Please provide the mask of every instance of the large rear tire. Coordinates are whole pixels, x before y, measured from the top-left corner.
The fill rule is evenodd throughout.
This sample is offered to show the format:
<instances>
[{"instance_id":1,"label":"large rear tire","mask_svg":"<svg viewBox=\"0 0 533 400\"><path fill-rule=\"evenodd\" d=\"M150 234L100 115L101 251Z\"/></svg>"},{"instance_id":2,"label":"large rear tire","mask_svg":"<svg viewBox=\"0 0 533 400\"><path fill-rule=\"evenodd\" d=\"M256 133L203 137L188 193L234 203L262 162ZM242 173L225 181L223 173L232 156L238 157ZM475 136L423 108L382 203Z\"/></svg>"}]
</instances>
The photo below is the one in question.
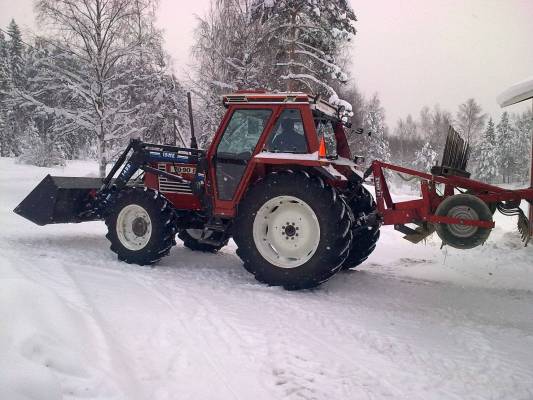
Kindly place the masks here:
<instances>
[{"instance_id":1,"label":"large rear tire","mask_svg":"<svg viewBox=\"0 0 533 400\"><path fill-rule=\"evenodd\" d=\"M351 247L348 256L342 266L343 270L353 269L365 261L375 249L380 235L380 231L378 227L368 227L368 229L362 229L357 224L353 224L353 237ZM356 221L364 214L366 215L376 210L376 204L372 196L368 190L360 185L359 192L348 203L354 215Z\"/></svg>"},{"instance_id":2,"label":"large rear tire","mask_svg":"<svg viewBox=\"0 0 533 400\"><path fill-rule=\"evenodd\" d=\"M290 290L312 288L332 277L339 269L347 256L352 236L351 230L352 216L344 202L335 189L326 185L321 178L312 176L304 172L282 172L269 175L251 187L239 207L239 212L234 225L234 239L238 247L237 253L243 261L245 267L258 281L274 286L281 286Z\"/></svg>"},{"instance_id":3,"label":"large rear tire","mask_svg":"<svg viewBox=\"0 0 533 400\"><path fill-rule=\"evenodd\" d=\"M111 243L110 249L117 254L118 258L123 261L140 265L153 264L163 257L169 254L170 248L175 244L176 222L176 216L169 203L159 192L145 188L127 188L119 193L112 212L104 219L108 229L106 237Z\"/></svg>"}]
</instances>

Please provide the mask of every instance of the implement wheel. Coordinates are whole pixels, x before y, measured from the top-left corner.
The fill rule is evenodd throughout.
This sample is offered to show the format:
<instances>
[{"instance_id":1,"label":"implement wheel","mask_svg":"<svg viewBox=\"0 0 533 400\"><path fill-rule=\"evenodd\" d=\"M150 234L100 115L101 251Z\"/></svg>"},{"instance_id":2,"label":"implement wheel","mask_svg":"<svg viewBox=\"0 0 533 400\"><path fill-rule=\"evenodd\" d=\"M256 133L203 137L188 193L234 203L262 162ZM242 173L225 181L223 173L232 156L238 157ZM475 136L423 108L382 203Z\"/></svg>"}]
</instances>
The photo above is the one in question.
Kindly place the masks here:
<instances>
[{"instance_id":1,"label":"implement wheel","mask_svg":"<svg viewBox=\"0 0 533 400\"><path fill-rule=\"evenodd\" d=\"M444 216L469 220L475 220L492 221L492 213L487 204L475 196L467 194L458 194L445 198L438 207L435 214L439 216ZM471 249L483 244L489 236L492 229L466 225L438 223L435 230L444 243L458 249Z\"/></svg>"},{"instance_id":2,"label":"implement wheel","mask_svg":"<svg viewBox=\"0 0 533 400\"><path fill-rule=\"evenodd\" d=\"M244 263L244 267L255 276L258 281L275 286L281 286L291 290L312 288L332 277L340 268L347 256L350 247L352 235L351 231L352 217L343 200L334 188L327 186L322 179L303 172L282 172L269 175L251 188L239 206L239 213L234 224L234 239L238 247L237 253Z\"/></svg>"}]
</instances>

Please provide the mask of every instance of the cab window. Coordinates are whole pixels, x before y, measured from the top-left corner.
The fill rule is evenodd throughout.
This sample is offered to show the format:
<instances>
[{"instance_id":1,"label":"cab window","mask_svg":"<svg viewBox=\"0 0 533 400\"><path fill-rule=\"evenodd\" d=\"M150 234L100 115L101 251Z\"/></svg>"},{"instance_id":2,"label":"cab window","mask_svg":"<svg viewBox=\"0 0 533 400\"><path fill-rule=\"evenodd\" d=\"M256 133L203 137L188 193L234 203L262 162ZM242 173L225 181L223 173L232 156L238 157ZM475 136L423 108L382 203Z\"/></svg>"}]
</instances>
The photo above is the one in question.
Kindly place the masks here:
<instances>
[{"instance_id":1,"label":"cab window","mask_svg":"<svg viewBox=\"0 0 533 400\"><path fill-rule=\"evenodd\" d=\"M247 165L267 123L272 113L270 109L242 109L234 111L228 124L218 145L215 158L216 180L218 195L221 200L231 200L233 197L246 170Z\"/></svg>"},{"instance_id":2,"label":"cab window","mask_svg":"<svg viewBox=\"0 0 533 400\"><path fill-rule=\"evenodd\" d=\"M217 149L217 154L235 155L250 158L252 153L255 148L260 137L271 114L271 110L259 109L242 109L234 112L227 126Z\"/></svg>"},{"instance_id":3,"label":"cab window","mask_svg":"<svg viewBox=\"0 0 533 400\"><path fill-rule=\"evenodd\" d=\"M307 142L300 111L295 109L287 109L282 112L275 125L265 147L265 150L271 152L276 152L299 153L304 154L308 152Z\"/></svg>"},{"instance_id":4,"label":"cab window","mask_svg":"<svg viewBox=\"0 0 533 400\"><path fill-rule=\"evenodd\" d=\"M337 144L334 127L332 121L327 119L315 118L315 125L318 135L319 140L324 137L324 141L326 148L326 152L328 156L333 158L337 157Z\"/></svg>"}]
</instances>

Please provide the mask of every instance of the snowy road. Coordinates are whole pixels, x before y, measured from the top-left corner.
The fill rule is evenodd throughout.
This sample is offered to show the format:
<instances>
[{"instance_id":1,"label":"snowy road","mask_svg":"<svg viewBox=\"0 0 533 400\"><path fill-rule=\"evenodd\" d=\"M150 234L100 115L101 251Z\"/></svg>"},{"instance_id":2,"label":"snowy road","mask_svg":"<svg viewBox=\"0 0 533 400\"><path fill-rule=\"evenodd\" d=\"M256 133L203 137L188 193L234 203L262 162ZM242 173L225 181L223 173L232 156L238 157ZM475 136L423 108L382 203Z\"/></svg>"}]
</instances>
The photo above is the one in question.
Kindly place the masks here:
<instances>
[{"instance_id":1,"label":"snowy road","mask_svg":"<svg viewBox=\"0 0 533 400\"><path fill-rule=\"evenodd\" d=\"M386 228L375 255L358 271L339 274L316 291L290 292L257 284L243 268L231 245L215 255L196 254L178 244L155 268L134 266L118 262L108 248L103 223L37 227L10 212L49 170L13 164L12 160L0 160L0 399L15 399L443 399L533 399L533 248L522 248L512 219L497 218L497 229L484 247L464 253L440 249L436 238L418 247L402 240L399 234ZM86 175L93 164L77 162L53 174Z\"/></svg>"}]
</instances>

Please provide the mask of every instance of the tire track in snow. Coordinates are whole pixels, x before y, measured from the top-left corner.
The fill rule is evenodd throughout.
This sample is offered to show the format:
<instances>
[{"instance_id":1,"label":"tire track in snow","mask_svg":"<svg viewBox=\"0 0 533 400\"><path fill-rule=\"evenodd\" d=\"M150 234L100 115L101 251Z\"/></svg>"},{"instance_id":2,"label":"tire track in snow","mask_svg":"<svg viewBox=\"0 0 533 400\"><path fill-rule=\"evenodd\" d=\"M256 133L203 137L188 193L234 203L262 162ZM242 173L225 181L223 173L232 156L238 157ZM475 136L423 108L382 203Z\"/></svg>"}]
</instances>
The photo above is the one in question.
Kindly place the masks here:
<instances>
[{"instance_id":1,"label":"tire track in snow","mask_svg":"<svg viewBox=\"0 0 533 400\"><path fill-rule=\"evenodd\" d=\"M93 396L99 398L103 393L110 398L110 391L115 393L114 398L134 399L143 397L137 397L141 388L131 388L135 379L128 379L119 383L106 380L101 373L113 371L119 365L128 375L132 376L124 357L118 349L116 341L107 332L104 321L100 317L98 311L71 269L65 265L66 261L56 256L45 255L55 261L47 263L45 268L34 265L30 260L36 256L31 254L31 248L28 253L17 256L18 264L18 272L30 281L41 285L45 282L45 287L50 287L50 282L52 282L53 291L70 306L81 311L84 318L89 323L88 327L92 330L91 336L95 339L98 347L94 349L105 364L107 371L96 369L90 365L79 366L90 374L84 378L74 375L69 375L68 371L55 370L56 375L64 377L63 382L65 395L85 397L89 398ZM117 393L117 383L120 387L120 393Z\"/></svg>"},{"instance_id":2,"label":"tire track in snow","mask_svg":"<svg viewBox=\"0 0 533 400\"><path fill-rule=\"evenodd\" d=\"M205 343L197 340L191 340L197 336L198 332L192 332L182 318L181 319L182 311L178 310L174 303L172 302L158 290L155 289L152 285L148 285L145 281L136 276L134 278L138 284L144 287L148 291L152 293L158 300L172 311L185 333L184 337L190 342L187 347L194 350L204 359L216 376L216 377L232 398L239 400L244 400L238 393L224 372L222 367L204 348ZM221 398L228 398L224 396Z\"/></svg>"}]
</instances>

